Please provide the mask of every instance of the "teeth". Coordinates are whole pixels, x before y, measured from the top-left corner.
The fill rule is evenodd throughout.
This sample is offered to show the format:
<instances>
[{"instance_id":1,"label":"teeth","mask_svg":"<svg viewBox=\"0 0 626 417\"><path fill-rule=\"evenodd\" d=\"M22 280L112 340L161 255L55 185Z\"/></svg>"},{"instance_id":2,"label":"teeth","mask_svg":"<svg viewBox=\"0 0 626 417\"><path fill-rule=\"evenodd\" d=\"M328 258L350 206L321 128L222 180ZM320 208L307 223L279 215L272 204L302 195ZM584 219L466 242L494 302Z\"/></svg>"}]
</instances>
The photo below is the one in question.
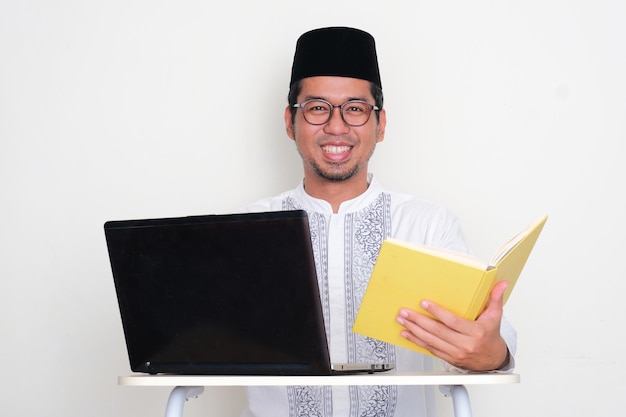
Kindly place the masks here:
<instances>
[{"instance_id":1,"label":"teeth","mask_svg":"<svg viewBox=\"0 0 626 417\"><path fill-rule=\"evenodd\" d=\"M324 152L335 154L338 154L346 152L350 150L350 146L324 146L322 148Z\"/></svg>"}]
</instances>

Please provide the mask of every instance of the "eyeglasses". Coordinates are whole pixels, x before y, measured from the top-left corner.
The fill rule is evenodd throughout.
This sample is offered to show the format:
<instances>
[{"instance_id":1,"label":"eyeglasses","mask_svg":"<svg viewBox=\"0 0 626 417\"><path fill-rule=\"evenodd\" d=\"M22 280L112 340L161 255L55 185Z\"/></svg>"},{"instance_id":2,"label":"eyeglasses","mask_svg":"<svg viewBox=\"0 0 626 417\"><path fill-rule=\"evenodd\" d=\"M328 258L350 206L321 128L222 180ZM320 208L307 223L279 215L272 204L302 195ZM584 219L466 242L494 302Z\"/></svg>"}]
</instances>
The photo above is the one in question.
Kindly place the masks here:
<instances>
[{"instance_id":1,"label":"eyeglasses","mask_svg":"<svg viewBox=\"0 0 626 417\"><path fill-rule=\"evenodd\" d=\"M319 99L312 99L300 103L294 104L293 108L301 108L305 121L312 125L322 125L329 122L335 108L339 108L342 119L347 125L354 127L362 126L369 121L372 110L377 111L380 109L376 106L361 100L351 100L339 105L334 105L325 100Z\"/></svg>"}]
</instances>

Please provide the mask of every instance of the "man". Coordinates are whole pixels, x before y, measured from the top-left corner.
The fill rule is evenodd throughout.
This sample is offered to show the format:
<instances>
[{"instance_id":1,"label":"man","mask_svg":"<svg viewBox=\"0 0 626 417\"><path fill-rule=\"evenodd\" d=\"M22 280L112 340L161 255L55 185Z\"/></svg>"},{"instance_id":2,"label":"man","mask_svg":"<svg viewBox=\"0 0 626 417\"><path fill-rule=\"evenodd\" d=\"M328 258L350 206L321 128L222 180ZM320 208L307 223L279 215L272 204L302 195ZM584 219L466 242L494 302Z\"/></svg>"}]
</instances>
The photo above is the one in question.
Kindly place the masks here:
<instances>
[{"instance_id":1,"label":"man","mask_svg":"<svg viewBox=\"0 0 626 417\"><path fill-rule=\"evenodd\" d=\"M368 162L377 144L384 139L386 122L382 90L374 39L367 33L353 28L322 28L305 33L298 39L292 70L288 105L284 115L287 135L294 141L303 162L304 179L297 187L278 196L262 200L247 208L248 211L305 209L309 217L332 362L393 362L399 371L432 370L432 357L354 334L350 331L383 239L391 237L468 252L457 220L444 207L413 197L384 189L368 171ZM434 320L410 310L399 311L397 319L404 327L403 336L433 353L452 367L462 370L512 370L515 347L515 332L502 318L502 295L505 288L499 284L492 292L489 305L475 322L469 322L426 300L421 305L440 320ZM244 416L419 416L434 415L434 398L430 389L416 387L370 386L363 387L252 387L248 389L248 407Z\"/></svg>"}]
</instances>

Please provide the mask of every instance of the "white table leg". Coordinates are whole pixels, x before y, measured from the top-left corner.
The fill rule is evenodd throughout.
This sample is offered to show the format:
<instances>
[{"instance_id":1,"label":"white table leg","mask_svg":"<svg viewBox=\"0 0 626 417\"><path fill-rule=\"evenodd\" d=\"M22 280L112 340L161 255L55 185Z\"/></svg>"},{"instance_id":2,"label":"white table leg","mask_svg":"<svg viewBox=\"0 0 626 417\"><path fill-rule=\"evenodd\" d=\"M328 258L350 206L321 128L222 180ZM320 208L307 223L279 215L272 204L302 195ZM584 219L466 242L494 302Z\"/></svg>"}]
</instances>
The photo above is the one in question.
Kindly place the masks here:
<instances>
[{"instance_id":1,"label":"white table leg","mask_svg":"<svg viewBox=\"0 0 626 417\"><path fill-rule=\"evenodd\" d=\"M165 417L182 417L184 405L186 401L190 398L196 398L203 393L205 387L196 387L176 386L172 391L168 399L166 410Z\"/></svg>"},{"instance_id":2,"label":"white table leg","mask_svg":"<svg viewBox=\"0 0 626 417\"><path fill-rule=\"evenodd\" d=\"M444 385L439 387L440 391L446 396L451 397L453 402L454 416L457 417L472 417L471 406L469 396L466 388L462 385Z\"/></svg>"}]
</instances>

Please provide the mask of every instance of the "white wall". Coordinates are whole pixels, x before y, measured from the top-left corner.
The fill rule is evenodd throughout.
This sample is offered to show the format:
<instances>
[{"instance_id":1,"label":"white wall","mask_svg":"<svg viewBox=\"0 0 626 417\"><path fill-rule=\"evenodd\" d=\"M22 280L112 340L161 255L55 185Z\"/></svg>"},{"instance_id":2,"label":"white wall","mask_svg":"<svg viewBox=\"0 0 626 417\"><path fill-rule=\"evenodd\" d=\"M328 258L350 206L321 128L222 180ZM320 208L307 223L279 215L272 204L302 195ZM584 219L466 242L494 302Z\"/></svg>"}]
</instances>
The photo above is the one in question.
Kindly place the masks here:
<instances>
[{"instance_id":1,"label":"white wall","mask_svg":"<svg viewBox=\"0 0 626 417\"><path fill-rule=\"evenodd\" d=\"M625 222L623 144L626 137L626 3L621 1L533 0L522 2L475 1L405 2L302 2L113 0L105 2L0 0L0 403L4 414L15 416L103 416L162 415L168 389L117 387L116 377L129 372L102 229L104 220L223 212L297 184L301 166L281 123L295 38L307 29L328 25L352 25L371 31L377 38L389 122L386 141L379 146L371 167L385 185L447 204L462 220L470 243L485 258L499 243L540 214L549 213L550 219L506 310L518 329L520 385L470 388L476 416L525 415L618 416L625 368L622 345L626 308L623 299ZM235 416L242 406L241 390L219 389L187 404L188 415L207 415L214 399L224 415Z\"/></svg>"}]
</instances>

